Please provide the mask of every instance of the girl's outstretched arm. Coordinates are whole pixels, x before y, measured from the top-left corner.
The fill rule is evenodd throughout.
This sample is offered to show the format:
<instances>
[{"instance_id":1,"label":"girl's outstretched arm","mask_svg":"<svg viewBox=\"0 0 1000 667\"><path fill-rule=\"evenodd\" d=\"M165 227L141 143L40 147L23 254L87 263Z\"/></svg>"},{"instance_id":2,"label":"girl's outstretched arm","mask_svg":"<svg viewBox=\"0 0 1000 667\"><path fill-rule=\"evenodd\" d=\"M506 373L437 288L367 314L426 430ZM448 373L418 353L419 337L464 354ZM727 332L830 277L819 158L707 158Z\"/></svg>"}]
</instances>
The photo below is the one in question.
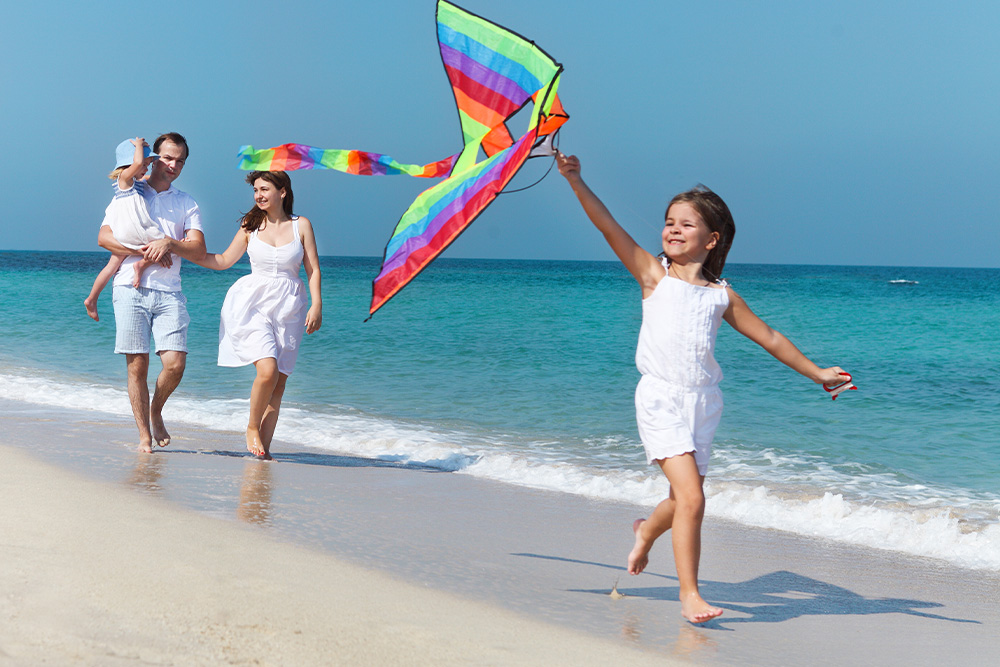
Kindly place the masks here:
<instances>
[{"instance_id":1,"label":"girl's outstretched arm","mask_svg":"<svg viewBox=\"0 0 1000 667\"><path fill-rule=\"evenodd\" d=\"M559 170L569 183L591 221L597 227L620 260L641 286L644 298L650 295L665 274L665 270L656 258L637 244L613 217L603 203L582 179L580 160L575 156L566 156L560 152L557 157Z\"/></svg>"},{"instance_id":2,"label":"girl's outstretched arm","mask_svg":"<svg viewBox=\"0 0 1000 667\"><path fill-rule=\"evenodd\" d=\"M809 359L789 340L782 334L769 326L754 313L740 296L731 288L727 288L730 298L730 304L723 317L734 329L759 345L784 364L817 383L831 386L844 382L843 369L837 366L822 369Z\"/></svg>"},{"instance_id":3,"label":"girl's outstretched arm","mask_svg":"<svg viewBox=\"0 0 1000 667\"><path fill-rule=\"evenodd\" d=\"M246 251L248 244L248 233L241 227L237 232L231 244L222 254L212 253L207 253L202 257L197 259L189 258L189 260L203 267L215 270L224 270L229 268L239 260Z\"/></svg>"},{"instance_id":4,"label":"girl's outstretched arm","mask_svg":"<svg viewBox=\"0 0 1000 667\"><path fill-rule=\"evenodd\" d=\"M309 335L321 327L322 316L321 277L318 259L318 254L313 229L310 222L307 218L299 216L299 228L304 251L303 262L309 285L311 304L306 317L306 331Z\"/></svg>"}]
</instances>

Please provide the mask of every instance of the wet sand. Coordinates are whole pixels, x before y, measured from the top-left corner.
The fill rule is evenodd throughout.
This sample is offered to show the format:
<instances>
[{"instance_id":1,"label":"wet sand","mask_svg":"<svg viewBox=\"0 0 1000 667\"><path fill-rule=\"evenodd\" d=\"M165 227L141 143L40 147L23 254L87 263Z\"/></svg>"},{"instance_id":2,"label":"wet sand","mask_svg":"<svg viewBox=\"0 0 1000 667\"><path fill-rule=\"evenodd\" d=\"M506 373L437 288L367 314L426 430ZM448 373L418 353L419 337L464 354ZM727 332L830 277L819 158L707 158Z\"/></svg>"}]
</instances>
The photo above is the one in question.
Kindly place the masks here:
<instances>
[{"instance_id":1,"label":"wet sand","mask_svg":"<svg viewBox=\"0 0 1000 667\"><path fill-rule=\"evenodd\" d=\"M134 424L115 416L0 400L0 485L9 504L0 525L4 569L0 567L0 663L34 664L43 659L56 663L273 664L606 664L617 661L740 665L945 664L975 661L1000 649L1000 575L709 519L706 524L701 573L705 598L726 610L723 618L696 627L681 619L669 540L655 546L648 571L634 578L623 572L633 521L645 509L508 485L465 476L274 443L275 463L259 462L244 455L240 435L173 424L173 445L150 456L133 452ZM615 582L624 599L608 596Z\"/></svg>"}]
</instances>

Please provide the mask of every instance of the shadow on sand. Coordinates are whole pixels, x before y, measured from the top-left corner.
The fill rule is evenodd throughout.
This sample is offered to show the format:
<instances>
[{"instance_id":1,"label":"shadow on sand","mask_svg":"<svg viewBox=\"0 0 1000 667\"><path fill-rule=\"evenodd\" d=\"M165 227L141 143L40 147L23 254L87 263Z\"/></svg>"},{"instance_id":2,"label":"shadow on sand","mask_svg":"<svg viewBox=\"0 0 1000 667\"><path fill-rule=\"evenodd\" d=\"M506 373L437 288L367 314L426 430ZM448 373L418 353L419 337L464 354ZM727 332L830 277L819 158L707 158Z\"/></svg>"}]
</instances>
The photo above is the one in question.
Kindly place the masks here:
<instances>
[{"instance_id":1,"label":"shadow on sand","mask_svg":"<svg viewBox=\"0 0 1000 667\"><path fill-rule=\"evenodd\" d=\"M721 617L698 627L722 629L726 626L744 623L777 623L804 616L831 615L864 615L896 613L949 622L980 624L980 621L947 617L921 610L940 608L943 604L929 601L892 598L868 598L842 587L791 572L780 570L738 583L732 583L702 580L700 587L703 597L716 606L747 615L744 617ZM676 602L679 596L679 586L619 587L618 592L627 597ZM596 566L624 573L624 567L586 561L528 553L517 553L511 555ZM609 590L570 589L574 592L608 596ZM646 572L643 575L676 581L676 577Z\"/></svg>"}]
</instances>

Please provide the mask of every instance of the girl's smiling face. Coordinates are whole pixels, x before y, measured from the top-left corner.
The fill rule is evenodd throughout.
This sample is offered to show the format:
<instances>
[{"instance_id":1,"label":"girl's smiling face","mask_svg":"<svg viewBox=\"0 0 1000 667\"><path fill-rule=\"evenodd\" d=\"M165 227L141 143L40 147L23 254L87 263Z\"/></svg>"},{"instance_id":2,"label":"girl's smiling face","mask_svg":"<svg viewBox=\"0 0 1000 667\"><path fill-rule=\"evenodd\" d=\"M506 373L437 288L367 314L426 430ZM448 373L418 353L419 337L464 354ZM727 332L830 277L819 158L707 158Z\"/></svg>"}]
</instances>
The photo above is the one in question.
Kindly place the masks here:
<instances>
[{"instance_id":1,"label":"girl's smiling face","mask_svg":"<svg viewBox=\"0 0 1000 667\"><path fill-rule=\"evenodd\" d=\"M709 252L717 243L720 234L711 231L695 208L689 202L676 202L668 210L662 236L663 249L668 259L681 262L690 261L704 262Z\"/></svg>"}]
</instances>

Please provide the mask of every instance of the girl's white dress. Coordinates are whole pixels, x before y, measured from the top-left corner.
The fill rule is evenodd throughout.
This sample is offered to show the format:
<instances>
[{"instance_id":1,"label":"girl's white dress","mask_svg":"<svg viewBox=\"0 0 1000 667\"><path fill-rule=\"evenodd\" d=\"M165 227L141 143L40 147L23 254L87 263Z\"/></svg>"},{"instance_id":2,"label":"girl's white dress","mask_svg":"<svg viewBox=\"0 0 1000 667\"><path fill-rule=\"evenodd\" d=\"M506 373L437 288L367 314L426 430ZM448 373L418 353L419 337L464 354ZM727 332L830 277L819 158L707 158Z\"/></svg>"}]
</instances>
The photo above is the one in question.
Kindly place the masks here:
<instances>
[{"instance_id":1,"label":"girl's white dress","mask_svg":"<svg viewBox=\"0 0 1000 667\"><path fill-rule=\"evenodd\" d=\"M259 239L256 231L251 233L247 249L250 259L252 272L236 281L228 291L222 307L221 317L218 365L231 367L247 365L267 357L276 358L279 372L289 376L294 368L300 343L305 331L305 322L308 306L305 286L299 275L304 253L296 215L292 219L294 239L281 247L272 246Z\"/></svg>"},{"instance_id":2,"label":"girl's white dress","mask_svg":"<svg viewBox=\"0 0 1000 667\"><path fill-rule=\"evenodd\" d=\"M146 198L147 186L145 182L137 179L133 181L133 186L126 190L120 189L117 178L113 180L114 197L106 209L103 225L110 226L116 241L127 247L136 249L155 240L164 238L163 232L149 214Z\"/></svg>"},{"instance_id":3,"label":"girl's white dress","mask_svg":"<svg viewBox=\"0 0 1000 667\"><path fill-rule=\"evenodd\" d=\"M638 430L645 449L648 463L693 451L701 475L706 474L714 434L721 418L723 406L722 393L719 387L723 372L714 358L715 339L724 313L729 305L728 284L721 280L717 286L697 286L666 275L643 302L643 315L636 355L636 365L642 376L636 390L635 398Z\"/></svg>"}]
</instances>

